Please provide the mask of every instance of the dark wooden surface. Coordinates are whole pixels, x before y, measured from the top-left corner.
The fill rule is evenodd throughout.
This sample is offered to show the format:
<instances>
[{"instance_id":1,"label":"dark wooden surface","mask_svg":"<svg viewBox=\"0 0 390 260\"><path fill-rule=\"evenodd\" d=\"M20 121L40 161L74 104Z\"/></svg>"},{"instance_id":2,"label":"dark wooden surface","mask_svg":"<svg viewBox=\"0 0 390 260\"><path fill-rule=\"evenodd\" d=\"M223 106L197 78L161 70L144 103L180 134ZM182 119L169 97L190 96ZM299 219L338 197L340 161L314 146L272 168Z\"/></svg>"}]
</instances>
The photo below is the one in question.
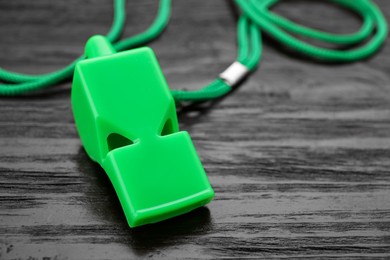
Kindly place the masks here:
<instances>
[{"instance_id":1,"label":"dark wooden surface","mask_svg":"<svg viewBox=\"0 0 390 260\"><path fill-rule=\"evenodd\" d=\"M297 57L266 37L264 57L259 70L231 95L215 103L180 109L179 116L182 129L190 133L216 193L215 200L208 206L169 221L134 229L128 227L115 193L103 171L89 160L81 147L74 125L70 105L70 83L64 83L45 94L19 98L0 98L0 259L77 259L188 258L266 258L275 257L318 258L390 258L390 47L386 44L379 54L365 61L341 65L321 64ZM82 1L23 0L13 1L0 0L0 66L21 72L40 73L60 68L82 52L85 40L92 34L106 32L111 22L111 1L96 0ZM233 61L235 56L235 13L228 1L183 1L174 1L172 19L168 29L160 39L152 44L171 87L193 89L206 84ZM360 20L350 13L321 1L286 1L274 10L306 25L335 32L350 32L359 28ZM157 1L129 1L125 36L140 32L150 24L156 11ZM376 0L388 19L390 15L390 1Z\"/></svg>"}]
</instances>

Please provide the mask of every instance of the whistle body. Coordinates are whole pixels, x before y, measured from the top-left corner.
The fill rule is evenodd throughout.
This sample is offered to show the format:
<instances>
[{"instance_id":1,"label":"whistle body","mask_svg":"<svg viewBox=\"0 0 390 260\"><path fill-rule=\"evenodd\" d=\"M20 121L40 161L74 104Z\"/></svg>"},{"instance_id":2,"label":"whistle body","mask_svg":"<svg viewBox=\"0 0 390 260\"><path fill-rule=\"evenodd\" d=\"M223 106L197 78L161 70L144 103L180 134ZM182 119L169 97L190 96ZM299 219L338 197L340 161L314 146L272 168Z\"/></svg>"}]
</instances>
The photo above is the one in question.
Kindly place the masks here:
<instances>
[{"instance_id":1,"label":"whistle body","mask_svg":"<svg viewBox=\"0 0 390 260\"><path fill-rule=\"evenodd\" d=\"M102 36L93 36L88 42L86 48L87 59L79 62L75 68L71 98L75 122L83 146L90 158L101 165L109 177L117 194L129 225L134 227L167 219L190 211L206 204L212 200L214 193L188 133L179 130L174 100L152 50L147 47L116 53L109 42Z\"/></svg>"}]
</instances>

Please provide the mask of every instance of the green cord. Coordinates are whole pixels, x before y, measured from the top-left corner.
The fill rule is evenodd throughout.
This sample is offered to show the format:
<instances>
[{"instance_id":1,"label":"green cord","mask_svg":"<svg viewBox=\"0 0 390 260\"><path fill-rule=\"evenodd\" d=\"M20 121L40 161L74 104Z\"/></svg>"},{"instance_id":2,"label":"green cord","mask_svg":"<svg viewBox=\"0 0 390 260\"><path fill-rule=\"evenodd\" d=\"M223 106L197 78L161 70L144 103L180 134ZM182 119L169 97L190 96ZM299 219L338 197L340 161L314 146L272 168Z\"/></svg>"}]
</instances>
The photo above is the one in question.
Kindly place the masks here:
<instances>
[{"instance_id":1,"label":"green cord","mask_svg":"<svg viewBox=\"0 0 390 260\"><path fill-rule=\"evenodd\" d=\"M357 33L341 35L323 32L297 24L268 10L280 0L234 0L242 12L237 24L238 50L237 61L246 67L250 71L255 70L260 61L262 52L261 31L297 52L317 60L335 62L352 62L366 58L374 54L382 45L387 37L388 29L386 20L377 6L370 0L331 0L331 1L355 12L363 18L363 25ZM118 41L124 25L125 17L125 0L114 0L114 16L113 23L107 37L113 44L117 51L122 51L144 45L158 37L166 27L170 18L171 0L160 0L158 13L152 25L145 31L135 36ZM51 73L38 75L30 75L11 72L0 68L0 80L11 84L0 84L0 95L7 96L14 96L45 88L59 83L72 77L75 66L85 56L81 56L64 68ZM231 91L232 87L221 78L217 78L210 84L198 90L193 91L177 90L172 90L172 94L177 101L195 101L215 99L224 95ZM366 42L361 47L345 50L336 50L318 47L300 40L292 35L302 36L329 43L345 46Z\"/></svg>"}]
</instances>

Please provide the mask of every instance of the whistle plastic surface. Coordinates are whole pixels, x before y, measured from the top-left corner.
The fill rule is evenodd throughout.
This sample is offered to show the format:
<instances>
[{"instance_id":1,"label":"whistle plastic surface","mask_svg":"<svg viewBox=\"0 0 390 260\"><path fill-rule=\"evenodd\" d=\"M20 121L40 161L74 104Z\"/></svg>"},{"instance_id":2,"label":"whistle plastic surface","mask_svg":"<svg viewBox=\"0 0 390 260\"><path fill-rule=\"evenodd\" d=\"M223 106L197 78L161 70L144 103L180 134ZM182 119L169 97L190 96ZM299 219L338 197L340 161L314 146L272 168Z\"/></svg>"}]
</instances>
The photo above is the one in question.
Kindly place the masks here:
<instances>
[{"instance_id":1,"label":"whistle plastic surface","mask_svg":"<svg viewBox=\"0 0 390 260\"><path fill-rule=\"evenodd\" d=\"M156 222L188 212L211 201L214 194L191 140L187 132L179 131L174 101L157 61L152 50L145 47L115 54L111 44L102 36L94 36L88 41L86 49L87 59L78 63L75 70L72 89L72 107L76 124L81 141L88 155L103 167L110 179L119 198L129 225L133 227Z\"/></svg>"}]
</instances>

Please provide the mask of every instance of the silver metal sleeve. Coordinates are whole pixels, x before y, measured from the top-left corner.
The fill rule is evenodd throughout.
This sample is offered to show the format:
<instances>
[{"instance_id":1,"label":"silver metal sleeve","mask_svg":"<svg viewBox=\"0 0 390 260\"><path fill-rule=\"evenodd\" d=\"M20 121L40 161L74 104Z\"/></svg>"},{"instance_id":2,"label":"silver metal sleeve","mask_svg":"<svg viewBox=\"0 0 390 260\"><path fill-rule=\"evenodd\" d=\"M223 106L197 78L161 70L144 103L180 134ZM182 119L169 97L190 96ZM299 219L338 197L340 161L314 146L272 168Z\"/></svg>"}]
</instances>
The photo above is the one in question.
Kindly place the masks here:
<instances>
[{"instance_id":1,"label":"silver metal sleeve","mask_svg":"<svg viewBox=\"0 0 390 260\"><path fill-rule=\"evenodd\" d=\"M228 85L232 87L234 86L244 78L250 72L248 68L236 60L235 62L231 64L228 68L219 75L219 77L225 81Z\"/></svg>"}]
</instances>

